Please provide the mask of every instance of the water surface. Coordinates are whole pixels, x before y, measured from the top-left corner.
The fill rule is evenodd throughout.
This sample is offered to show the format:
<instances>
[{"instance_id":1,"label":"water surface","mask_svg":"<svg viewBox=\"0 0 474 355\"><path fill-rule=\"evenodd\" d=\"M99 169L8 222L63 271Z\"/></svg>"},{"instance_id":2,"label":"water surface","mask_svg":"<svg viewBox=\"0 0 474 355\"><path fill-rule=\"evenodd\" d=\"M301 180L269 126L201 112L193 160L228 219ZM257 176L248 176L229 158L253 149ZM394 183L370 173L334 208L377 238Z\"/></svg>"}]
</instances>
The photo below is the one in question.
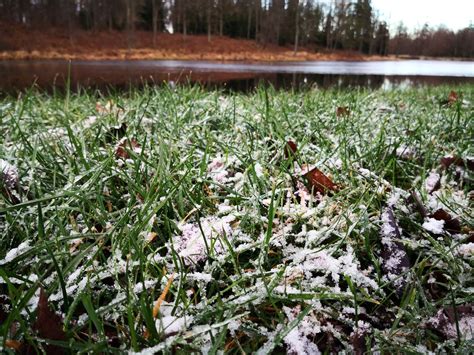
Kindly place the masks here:
<instances>
[{"instance_id":1,"label":"water surface","mask_svg":"<svg viewBox=\"0 0 474 355\"><path fill-rule=\"evenodd\" d=\"M177 83L198 82L208 87L224 87L237 90L250 90L260 83L267 83L279 88L323 87L356 87L387 88L403 86L469 83L474 83L474 61L432 61L417 60L383 61L366 61L362 62L340 61L254 63L228 62L224 63L201 61L171 61L166 60L156 61L74 61L70 62L62 60L33 60L13 61L0 61L0 91L9 92L25 89L34 85L47 89L54 87L63 88L69 84L72 89L79 87L108 88L116 88L120 89L152 83L158 84L171 81Z\"/></svg>"}]
</instances>

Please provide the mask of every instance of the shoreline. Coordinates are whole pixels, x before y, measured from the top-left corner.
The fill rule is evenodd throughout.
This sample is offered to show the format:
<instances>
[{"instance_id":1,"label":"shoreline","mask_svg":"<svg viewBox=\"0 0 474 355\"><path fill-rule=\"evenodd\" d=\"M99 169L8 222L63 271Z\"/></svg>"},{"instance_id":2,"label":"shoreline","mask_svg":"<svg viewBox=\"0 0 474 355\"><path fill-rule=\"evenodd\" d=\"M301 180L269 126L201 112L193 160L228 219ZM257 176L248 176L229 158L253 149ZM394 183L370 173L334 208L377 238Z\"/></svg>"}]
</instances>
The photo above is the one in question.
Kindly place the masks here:
<instances>
[{"instance_id":1,"label":"shoreline","mask_svg":"<svg viewBox=\"0 0 474 355\"><path fill-rule=\"evenodd\" d=\"M334 52L328 53L301 51L294 55L292 51L287 51L278 53L274 53L265 51L258 53L236 52L231 52L224 54L209 52L205 54L182 53L178 53L170 51L163 51L144 48L146 49L135 49L130 51L125 49L113 50L114 54L109 50L93 52L86 54L80 51L76 52L59 52L52 50L38 51L16 50L0 51L0 61L14 61L18 60L25 61L47 61L51 60L66 61L174 61L197 61L223 63L269 63L293 63L316 62L328 62L332 61L345 62L364 62L387 61L443 61L474 62L474 58L419 57L390 55L384 56Z\"/></svg>"},{"instance_id":2,"label":"shoreline","mask_svg":"<svg viewBox=\"0 0 474 355\"><path fill-rule=\"evenodd\" d=\"M89 61L112 60L172 60L195 61L232 62L253 62L257 63L325 61L353 61L368 62L372 61L421 60L437 60L474 61L474 58L454 58L430 57L390 54L385 56L364 54L354 51L300 46L295 54L292 46L280 46L273 44L262 44L250 39L233 38L224 36L212 36L211 42L206 35L190 35L159 33L154 40L152 32L140 31L134 32L131 41L126 32L116 31L104 31L92 32L79 30L69 33L63 28L50 28L43 30L27 28L20 25L8 24L0 22L0 32L2 36L0 40L0 60L74 60Z\"/></svg>"}]
</instances>

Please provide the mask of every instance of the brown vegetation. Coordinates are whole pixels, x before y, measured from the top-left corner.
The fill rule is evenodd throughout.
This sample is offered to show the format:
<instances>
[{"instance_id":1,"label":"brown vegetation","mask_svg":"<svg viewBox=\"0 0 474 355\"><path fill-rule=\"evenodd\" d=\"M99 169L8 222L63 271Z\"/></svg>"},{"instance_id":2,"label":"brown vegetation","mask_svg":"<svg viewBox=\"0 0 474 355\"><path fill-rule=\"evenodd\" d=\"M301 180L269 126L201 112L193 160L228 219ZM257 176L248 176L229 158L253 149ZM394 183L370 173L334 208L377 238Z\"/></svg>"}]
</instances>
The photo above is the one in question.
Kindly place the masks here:
<instances>
[{"instance_id":1,"label":"brown vegetation","mask_svg":"<svg viewBox=\"0 0 474 355\"><path fill-rule=\"evenodd\" d=\"M0 23L0 32L4 33L4 37L0 41L0 59L66 59L89 60L124 59L138 60L142 59L149 60L153 59L158 60L171 59L176 60L261 61L295 61L318 60L361 60L382 59L382 56L368 56L352 51L331 51L324 49L317 51L302 48L295 55L292 48L273 45L261 45L252 40L236 39L223 36L213 36L211 42L205 35L194 35L168 34L160 33L156 39L156 46L153 46L153 34L146 31L135 31L134 36L134 47L129 49L127 43L127 33L119 31L100 31L94 32L81 30L77 30L70 36L63 28L50 28L42 30L32 30L20 25Z\"/></svg>"}]
</instances>

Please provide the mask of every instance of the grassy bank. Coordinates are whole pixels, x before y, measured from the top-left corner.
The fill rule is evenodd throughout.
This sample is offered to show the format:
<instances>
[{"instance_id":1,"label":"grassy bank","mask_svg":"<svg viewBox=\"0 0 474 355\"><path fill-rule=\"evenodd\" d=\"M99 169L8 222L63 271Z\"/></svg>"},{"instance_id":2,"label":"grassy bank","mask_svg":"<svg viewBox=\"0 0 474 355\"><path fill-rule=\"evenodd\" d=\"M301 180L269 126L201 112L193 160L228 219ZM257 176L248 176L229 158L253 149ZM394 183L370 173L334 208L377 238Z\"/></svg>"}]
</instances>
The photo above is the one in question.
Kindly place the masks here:
<instances>
[{"instance_id":1,"label":"grassy bank","mask_svg":"<svg viewBox=\"0 0 474 355\"><path fill-rule=\"evenodd\" d=\"M385 352L473 351L474 313L472 157L474 86L455 87L458 97L445 102L452 88L445 87L398 91L311 91L296 93L260 89L249 95L206 92L198 88L152 88L106 97L88 92L63 96L29 93L0 100L1 172L0 218L1 338L4 349L26 351L68 349L72 352L141 351L226 351L235 353L283 351L306 353L372 349Z\"/></svg>"}]
</instances>

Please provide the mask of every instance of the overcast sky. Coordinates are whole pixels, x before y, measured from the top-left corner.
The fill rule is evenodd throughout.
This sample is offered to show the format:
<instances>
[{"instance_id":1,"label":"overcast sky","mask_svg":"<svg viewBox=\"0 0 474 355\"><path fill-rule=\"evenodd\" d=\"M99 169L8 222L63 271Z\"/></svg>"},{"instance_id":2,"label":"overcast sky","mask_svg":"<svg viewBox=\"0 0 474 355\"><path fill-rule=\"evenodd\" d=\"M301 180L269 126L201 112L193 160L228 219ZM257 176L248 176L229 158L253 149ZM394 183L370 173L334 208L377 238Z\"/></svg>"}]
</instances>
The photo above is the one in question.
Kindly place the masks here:
<instances>
[{"instance_id":1,"label":"overcast sky","mask_svg":"<svg viewBox=\"0 0 474 355\"><path fill-rule=\"evenodd\" d=\"M472 23L474 26L474 0L372 0L372 5L374 9L379 11L381 19L386 20L392 30L395 30L401 20L410 31L421 28L425 22L434 27L443 24L447 27L454 30L467 27Z\"/></svg>"}]
</instances>

